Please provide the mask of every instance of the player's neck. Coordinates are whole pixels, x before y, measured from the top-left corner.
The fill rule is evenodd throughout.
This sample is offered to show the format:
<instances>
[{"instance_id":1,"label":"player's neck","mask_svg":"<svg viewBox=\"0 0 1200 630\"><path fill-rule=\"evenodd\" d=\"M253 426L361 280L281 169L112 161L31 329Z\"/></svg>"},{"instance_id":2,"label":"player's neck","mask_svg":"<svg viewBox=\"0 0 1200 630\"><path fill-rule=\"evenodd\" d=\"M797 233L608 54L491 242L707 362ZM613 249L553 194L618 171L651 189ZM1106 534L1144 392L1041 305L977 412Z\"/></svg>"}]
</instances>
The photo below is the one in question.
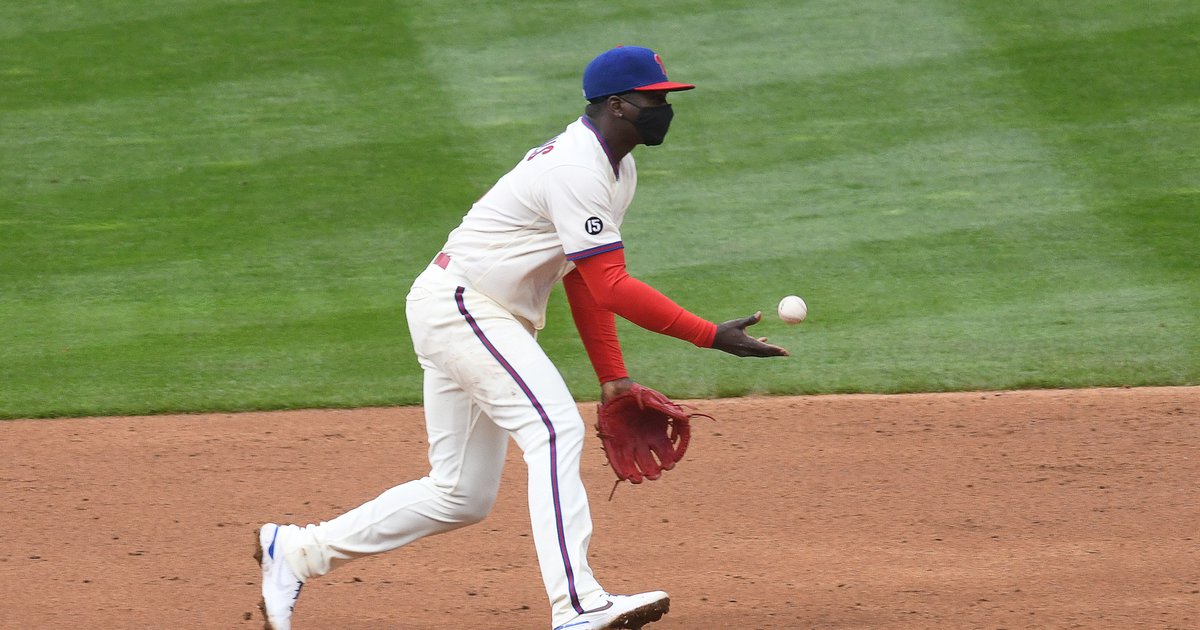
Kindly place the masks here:
<instances>
[{"instance_id":1,"label":"player's neck","mask_svg":"<svg viewBox=\"0 0 1200 630\"><path fill-rule=\"evenodd\" d=\"M626 121L609 116L584 116L602 138L607 146L614 163L618 162L631 152L640 142L640 138L632 126Z\"/></svg>"}]
</instances>

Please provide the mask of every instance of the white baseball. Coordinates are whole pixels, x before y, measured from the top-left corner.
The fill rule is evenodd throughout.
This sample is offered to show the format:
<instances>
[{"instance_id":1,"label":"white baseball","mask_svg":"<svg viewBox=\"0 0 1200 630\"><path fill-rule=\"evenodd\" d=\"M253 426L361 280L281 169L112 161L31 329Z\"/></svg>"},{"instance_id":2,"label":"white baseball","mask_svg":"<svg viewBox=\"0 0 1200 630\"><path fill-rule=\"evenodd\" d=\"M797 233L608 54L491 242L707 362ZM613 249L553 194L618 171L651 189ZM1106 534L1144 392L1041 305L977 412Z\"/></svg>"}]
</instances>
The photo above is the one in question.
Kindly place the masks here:
<instances>
[{"instance_id":1,"label":"white baseball","mask_svg":"<svg viewBox=\"0 0 1200 630\"><path fill-rule=\"evenodd\" d=\"M808 310L806 303L803 299L795 295L788 295L781 300L778 306L778 316L785 322L789 324L796 324L805 320Z\"/></svg>"}]
</instances>

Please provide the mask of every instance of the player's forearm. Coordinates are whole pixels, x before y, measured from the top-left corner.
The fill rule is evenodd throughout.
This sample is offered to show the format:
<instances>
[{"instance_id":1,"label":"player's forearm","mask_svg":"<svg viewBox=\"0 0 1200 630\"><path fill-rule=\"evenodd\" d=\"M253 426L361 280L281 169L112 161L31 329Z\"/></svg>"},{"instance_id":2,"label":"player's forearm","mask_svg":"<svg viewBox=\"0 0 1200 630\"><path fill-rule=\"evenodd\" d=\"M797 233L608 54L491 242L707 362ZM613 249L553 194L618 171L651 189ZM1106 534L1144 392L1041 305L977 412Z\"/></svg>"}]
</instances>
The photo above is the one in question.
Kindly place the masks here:
<instances>
[{"instance_id":1,"label":"player's forearm","mask_svg":"<svg viewBox=\"0 0 1200 630\"><path fill-rule=\"evenodd\" d=\"M629 275L617 282L606 305L616 314L645 329L684 340L701 347L711 347L716 331L716 325L688 311L649 285Z\"/></svg>"},{"instance_id":2,"label":"player's forearm","mask_svg":"<svg viewBox=\"0 0 1200 630\"><path fill-rule=\"evenodd\" d=\"M682 339L701 347L712 347L717 325L691 313L649 285L630 276L625 270L623 251L617 250L576 262L578 272L584 281L589 292L599 307L610 311L648 330Z\"/></svg>"},{"instance_id":3,"label":"player's forearm","mask_svg":"<svg viewBox=\"0 0 1200 630\"><path fill-rule=\"evenodd\" d=\"M602 384L628 378L616 330L614 318L612 312L602 308L598 305L589 291L585 282L576 269L563 278L564 287L575 324L597 377Z\"/></svg>"}]
</instances>

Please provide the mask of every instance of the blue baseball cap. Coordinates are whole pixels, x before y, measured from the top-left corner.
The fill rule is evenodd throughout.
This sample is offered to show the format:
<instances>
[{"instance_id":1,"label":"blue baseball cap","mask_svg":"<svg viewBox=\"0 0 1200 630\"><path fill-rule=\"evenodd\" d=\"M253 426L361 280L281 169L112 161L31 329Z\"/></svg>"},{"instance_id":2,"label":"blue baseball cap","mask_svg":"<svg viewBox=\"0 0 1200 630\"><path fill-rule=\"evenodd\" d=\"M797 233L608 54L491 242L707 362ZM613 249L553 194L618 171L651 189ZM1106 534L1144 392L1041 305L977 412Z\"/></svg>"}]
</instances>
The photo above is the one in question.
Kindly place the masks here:
<instances>
[{"instance_id":1,"label":"blue baseball cap","mask_svg":"<svg viewBox=\"0 0 1200 630\"><path fill-rule=\"evenodd\" d=\"M583 91L585 99L589 100L632 91L678 91L694 89L694 85L668 81L661 58L651 49L634 46L620 46L600 54L586 66L583 76Z\"/></svg>"}]
</instances>

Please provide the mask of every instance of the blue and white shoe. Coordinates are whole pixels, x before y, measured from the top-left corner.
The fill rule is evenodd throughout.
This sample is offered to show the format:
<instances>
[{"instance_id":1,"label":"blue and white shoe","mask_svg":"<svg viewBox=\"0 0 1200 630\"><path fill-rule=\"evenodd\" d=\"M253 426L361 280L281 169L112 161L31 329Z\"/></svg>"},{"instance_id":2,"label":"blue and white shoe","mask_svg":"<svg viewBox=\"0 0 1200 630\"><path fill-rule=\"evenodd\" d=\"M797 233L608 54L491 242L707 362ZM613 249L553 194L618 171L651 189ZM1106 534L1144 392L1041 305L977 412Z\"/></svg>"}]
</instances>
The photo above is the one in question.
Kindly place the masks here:
<instances>
[{"instance_id":1,"label":"blue and white shoe","mask_svg":"<svg viewBox=\"0 0 1200 630\"><path fill-rule=\"evenodd\" d=\"M652 591L633 595L608 595L606 604L578 616L554 628L554 630L607 630L624 629L637 630L647 624L658 620L668 612L670 601L667 593L662 591Z\"/></svg>"},{"instance_id":2,"label":"blue and white shoe","mask_svg":"<svg viewBox=\"0 0 1200 630\"><path fill-rule=\"evenodd\" d=\"M282 543L285 532L284 528L271 522L262 526L257 532L255 558L259 562L262 572L262 599L260 606L266 621L265 630L291 630L290 619L303 584L295 575L283 556Z\"/></svg>"}]
</instances>

